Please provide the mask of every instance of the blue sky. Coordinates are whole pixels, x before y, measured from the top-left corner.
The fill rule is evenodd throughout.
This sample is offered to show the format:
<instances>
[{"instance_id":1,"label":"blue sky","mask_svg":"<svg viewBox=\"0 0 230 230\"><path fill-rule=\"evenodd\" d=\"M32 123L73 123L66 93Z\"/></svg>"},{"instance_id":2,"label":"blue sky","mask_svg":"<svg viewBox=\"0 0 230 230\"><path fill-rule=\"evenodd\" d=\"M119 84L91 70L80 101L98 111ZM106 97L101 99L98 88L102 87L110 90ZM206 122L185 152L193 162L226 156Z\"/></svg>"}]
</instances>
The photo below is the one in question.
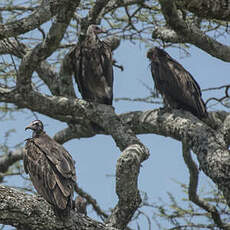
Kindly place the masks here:
<instances>
[{"instance_id":1,"label":"blue sky","mask_svg":"<svg viewBox=\"0 0 230 230\"><path fill-rule=\"evenodd\" d=\"M95 137L86 139L76 139L64 144L66 148L72 155L76 162L77 175L79 186L94 197L98 202L103 210L108 210L116 204L117 198L115 191L115 165L120 153L113 140L110 136L99 135ZM173 179L187 184L189 176L182 157L181 148L181 143L177 142L172 139L159 136L152 134L138 136L141 140L150 150L150 158L144 162L139 174L139 189L148 193L151 202L157 201L159 197L166 201L168 200L167 192L171 192L179 200L184 196L179 185L173 181ZM149 86L153 87L153 81L151 77L148 60L145 58L147 49L144 46L139 44L133 45L127 42L122 42L120 47L115 51L114 56L118 63L124 65L124 71L115 70L114 97L144 97L149 95L148 90L139 82L142 81ZM171 56L180 62L195 78L202 88L217 86L229 83L229 77L230 67L228 63L225 63L209 55L197 48L192 47L190 50L192 57L180 58L185 55L176 49L167 49ZM10 134L9 143L11 146L29 137L32 133L24 131L25 126L34 119L31 112L20 112L13 120L1 122L1 128L0 139L3 143L4 136L4 132L12 128L16 129L16 133ZM156 109L159 105L136 102L119 101L113 103L117 113L122 113L130 111ZM45 126L47 132L51 137L58 131L67 126L63 123L50 119L42 115L38 114L38 118L42 120ZM10 184L17 185L20 181L20 177L15 177L10 180ZM143 227L140 229L147 229L146 219L142 218L139 223ZM212 95L219 95L214 92L205 93L202 98L206 99ZM207 184L206 176L202 176L202 183ZM89 216L95 217L92 212L89 207ZM151 212L149 208L147 212L151 218ZM156 229L153 224L152 229ZM131 226L135 226L134 222Z\"/></svg>"}]
</instances>

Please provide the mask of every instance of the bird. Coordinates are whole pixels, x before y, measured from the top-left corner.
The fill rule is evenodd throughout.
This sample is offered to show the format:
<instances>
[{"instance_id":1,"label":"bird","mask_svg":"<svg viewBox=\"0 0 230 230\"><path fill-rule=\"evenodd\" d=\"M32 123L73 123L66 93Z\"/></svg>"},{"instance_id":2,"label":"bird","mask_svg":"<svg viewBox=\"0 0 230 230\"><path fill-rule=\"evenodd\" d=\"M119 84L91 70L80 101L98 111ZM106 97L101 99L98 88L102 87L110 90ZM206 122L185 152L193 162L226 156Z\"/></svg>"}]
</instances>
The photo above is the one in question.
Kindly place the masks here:
<instances>
[{"instance_id":1,"label":"bird","mask_svg":"<svg viewBox=\"0 0 230 230\"><path fill-rule=\"evenodd\" d=\"M208 116L205 104L203 100L200 87L196 81L193 77L185 68L169 55L166 51L158 47L154 47L149 49L147 53L147 57L150 61L151 71L155 86L156 90L160 93L163 99L165 106L174 109L180 109L188 111L200 119L205 118Z\"/></svg>"},{"instance_id":2,"label":"bird","mask_svg":"<svg viewBox=\"0 0 230 230\"><path fill-rule=\"evenodd\" d=\"M108 105L112 105L113 97L113 83L114 79L113 72L113 66L112 53L111 48L108 43L100 40L98 34L106 32L103 29L96 25L89 25L85 37L78 42L78 43L70 53L69 56L71 57L72 67L74 73L74 77L78 87L83 99L90 102L94 102Z\"/></svg>"},{"instance_id":3,"label":"bird","mask_svg":"<svg viewBox=\"0 0 230 230\"><path fill-rule=\"evenodd\" d=\"M84 198L79 195L78 195L75 200L75 208L77 212L86 216L87 214L87 207L86 209L87 205L87 202Z\"/></svg>"},{"instance_id":4,"label":"bird","mask_svg":"<svg viewBox=\"0 0 230 230\"><path fill-rule=\"evenodd\" d=\"M23 161L24 165L25 173L29 175L32 182L39 195L41 195L47 202L51 204L54 210L55 215L63 219L70 217L70 211L73 207L73 202L72 200L74 191L74 187L76 183L76 173L75 168L74 161L71 156L64 147L48 136L44 130L42 121L38 120L34 120L24 129L26 130L30 129L33 130L32 137L26 140L25 150L23 153Z\"/></svg>"}]
</instances>

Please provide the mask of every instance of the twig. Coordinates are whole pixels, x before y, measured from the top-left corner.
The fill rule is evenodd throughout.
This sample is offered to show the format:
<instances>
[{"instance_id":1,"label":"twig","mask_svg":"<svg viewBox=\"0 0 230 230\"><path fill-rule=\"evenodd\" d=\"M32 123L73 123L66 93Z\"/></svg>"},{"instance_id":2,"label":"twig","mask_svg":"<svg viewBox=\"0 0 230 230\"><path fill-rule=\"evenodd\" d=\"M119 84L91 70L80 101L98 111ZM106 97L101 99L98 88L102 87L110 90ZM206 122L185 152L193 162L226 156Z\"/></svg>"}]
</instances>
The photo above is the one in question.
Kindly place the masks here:
<instances>
[{"instance_id":1,"label":"twig","mask_svg":"<svg viewBox=\"0 0 230 230\"><path fill-rule=\"evenodd\" d=\"M86 199L89 204L91 204L96 213L98 214L103 221L109 216L103 211L102 210L95 199L90 195L87 193L77 185L75 187L75 191L82 197Z\"/></svg>"},{"instance_id":2,"label":"twig","mask_svg":"<svg viewBox=\"0 0 230 230\"><path fill-rule=\"evenodd\" d=\"M224 224L222 221L219 213L215 206L211 205L198 197L197 191L199 175L199 170L196 164L192 159L190 150L186 144L182 142L182 147L183 157L186 164L188 168L190 176L189 187L189 192L188 190L189 195L189 199L198 206L210 213L214 222L219 228L228 230L225 228Z\"/></svg>"}]
</instances>

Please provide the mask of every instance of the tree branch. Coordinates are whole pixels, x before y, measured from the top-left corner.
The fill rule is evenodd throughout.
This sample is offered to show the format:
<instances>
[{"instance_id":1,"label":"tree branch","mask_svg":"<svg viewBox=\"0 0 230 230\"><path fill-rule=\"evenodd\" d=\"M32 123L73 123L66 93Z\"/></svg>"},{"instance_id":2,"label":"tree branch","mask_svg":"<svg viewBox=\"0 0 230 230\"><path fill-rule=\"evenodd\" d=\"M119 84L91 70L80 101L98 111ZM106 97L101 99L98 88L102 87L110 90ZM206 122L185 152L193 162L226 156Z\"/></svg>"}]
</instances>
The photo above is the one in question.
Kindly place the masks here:
<instances>
[{"instance_id":1,"label":"tree branch","mask_svg":"<svg viewBox=\"0 0 230 230\"><path fill-rule=\"evenodd\" d=\"M68 96L72 97L76 97L76 95L74 89L72 76L74 71L73 66L71 55L75 55L73 53L75 49L73 48L66 54L62 61L59 75L58 82L60 91L59 94L60 96L64 96L68 97Z\"/></svg>"},{"instance_id":2,"label":"tree branch","mask_svg":"<svg viewBox=\"0 0 230 230\"><path fill-rule=\"evenodd\" d=\"M23 150L24 149L20 148L18 149L17 149L13 152L10 151L9 153L4 155L0 157L0 172L3 173L7 172L10 166L11 166L16 162L22 159L22 154Z\"/></svg>"},{"instance_id":3,"label":"tree branch","mask_svg":"<svg viewBox=\"0 0 230 230\"><path fill-rule=\"evenodd\" d=\"M8 39L0 40L0 54L10 54L15 56L21 59L26 52L27 47L24 44L19 42L15 39L11 38L6 38Z\"/></svg>"},{"instance_id":4,"label":"tree branch","mask_svg":"<svg viewBox=\"0 0 230 230\"><path fill-rule=\"evenodd\" d=\"M100 22L97 20L100 20L99 16L101 12L106 6L111 0L96 0L95 4L94 5L89 12L88 17L88 21L89 25L92 24L97 24Z\"/></svg>"},{"instance_id":5,"label":"tree branch","mask_svg":"<svg viewBox=\"0 0 230 230\"><path fill-rule=\"evenodd\" d=\"M224 121L221 126L220 129L220 130L222 133L224 137L225 141L228 147L230 144L230 115L228 115L224 120Z\"/></svg>"},{"instance_id":6,"label":"tree branch","mask_svg":"<svg viewBox=\"0 0 230 230\"><path fill-rule=\"evenodd\" d=\"M138 188L138 177L141 164L149 154L147 149L143 145L135 144L131 145L125 149L119 158L117 162L116 171L116 192L119 198L118 204L116 206L113 210L112 213L106 221L108 226L116 227L119 229L123 229L130 221L133 215L141 203L141 199Z\"/></svg>"},{"instance_id":7,"label":"tree branch","mask_svg":"<svg viewBox=\"0 0 230 230\"><path fill-rule=\"evenodd\" d=\"M160 1L162 12L165 18L168 25L177 33L179 37L183 37L185 41L194 45L198 47L213 56L227 62L230 62L230 47L226 46L219 42L213 39L204 33L197 27L193 24L189 24L184 21L179 17L175 3L175 1L161 0Z\"/></svg>"},{"instance_id":8,"label":"tree branch","mask_svg":"<svg viewBox=\"0 0 230 230\"><path fill-rule=\"evenodd\" d=\"M76 8L80 2L80 0L76 1L72 0L73 1L67 0L59 3L59 7L57 10L56 20L53 22L51 27L44 41L36 46L36 47L27 53L23 58L19 68L17 79L17 87L21 87L30 86L31 82L32 73L40 63L40 62L44 60L48 57L58 48L59 44L62 39Z\"/></svg>"},{"instance_id":9,"label":"tree branch","mask_svg":"<svg viewBox=\"0 0 230 230\"><path fill-rule=\"evenodd\" d=\"M111 227L107 227L103 224L95 221L88 217L85 217L77 213L72 212L70 218L64 222L59 219L55 217L54 212L49 204L42 198L38 196L34 196L23 193L5 186L0 186L0 222L3 224L10 225L20 229L41 230L105 230L118 230Z\"/></svg>"},{"instance_id":10,"label":"tree branch","mask_svg":"<svg viewBox=\"0 0 230 230\"><path fill-rule=\"evenodd\" d=\"M173 30L166 27L156 27L152 33L152 38L155 39L159 39L165 42L178 43L186 43L190 41L187 41L185 37L181 36L178 34Z\"/></svg>"},{"instance_id":11,"label":"tree branch","mask_svg":"<svg viewBox=\"0 0 230 230\"><path fill-rule=\"evenodd\" d=\"M97 214L98 215L103 219L108 218L108 215L103 211L102 210L99 205L98 205L96 200L90 195L77 186L76 187L76 191L80 196L85 198L86 199L88 204L91 204L93 208Z\"/></svg>"},{"instance_id":12,"label":"tree branch","mask_svg":"<svg viewBox=\"0 0 230 230\"><path fill-rule=\"evenodd\" d=\"M3 25L0 26L0 40L10 37L16 37L21 34L23 34L34 29L35 29L41 25L46 22L54 15L51 11L50 6L50 1L45 1L43 0L41 4L33 13L26 17L16 21L11 22L7 24ZM62 2L66 0L61 0Z\"/></svg>"},{"instance_id":13,"label":"tree branch","mask_svg":"<svg viewBox=\"0 0 230 230\"><path fill-rule=\"evenodd\" d=\"M200 17L210 19L216 19L225 21L229 21L230 19L230 2L225 0L177 0L178 5L179 4L185 9L191 12Z\"/></svg>"},{"instance_id":14,"label":"tree branch","mask_svg":"<svg viewBox=\"0 0 230 230\"><path fill-rule=\"evenodd\" d=\"M193 160L189 149L182 141L182 147L183 157L186 164L188 168L190 176L189 183L189 187L188 191L189 195L189 200L190 200L198 206L210 213L215 224L221 229L225 229L227 230L228 228L224 226L220 217L220 215L216 207L201 199L199 197L197 193L198 184L199 174L199 170L195 162Z\"/></svg>"},{"instance_id":15,"label":"tree branch","mask_svg":"<svg viewBox=\"0 0 230 230\"><path fill-rule=\"evenodd\" d=\"M51 65L46 62L47 61L42 61L35 69L40 79L43 80L53 95L59 95L59 85L57 80L58 78L58 74L52 69ZM0 42L0 54L10 54L15 56L19 58L23 58L23 57L26 53L27 52L32 52L31 50L22 43L15 39L11 38L8 38L1 41Z\"/></svg>"}]
</instances>

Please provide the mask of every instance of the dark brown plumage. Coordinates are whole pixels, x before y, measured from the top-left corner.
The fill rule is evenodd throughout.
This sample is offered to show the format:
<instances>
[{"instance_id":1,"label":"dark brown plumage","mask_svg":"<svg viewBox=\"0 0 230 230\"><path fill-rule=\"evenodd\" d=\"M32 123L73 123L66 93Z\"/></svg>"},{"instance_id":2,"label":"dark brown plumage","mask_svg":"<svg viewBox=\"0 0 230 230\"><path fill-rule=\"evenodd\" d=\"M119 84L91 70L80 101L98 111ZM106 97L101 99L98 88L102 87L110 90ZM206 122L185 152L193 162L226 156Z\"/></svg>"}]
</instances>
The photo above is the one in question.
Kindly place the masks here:
<instances>
[{"instance_id":1,"label":"dark brown plumage","mask_svg":"<svg viewBox=\"0 0 230 230\"><path fill-rule=\"evenodd\" d=\"M70 154L65 150L63 146L59 144L47 135L43 130L43 123L39 120L34 120L30 125L25 128L25 130L29 129L33 130L32 138L27 139L27 140L23 157L25 172L30 175L31 180L33 184L39 195L40 195L48 202L54 207L55 214L61 218L69 216L72 205L72 200L74 189L76 181L76 176L74 162Z\"/></svg>"},{"instance_id":2,"label":"dark brown plumage","mask_svg":"<svg viewBox=\"0 0 230 230\"><path fill-rule=\"evenodd\" d=\"M82 96L82 98L88 101L104 104L112 105L113 95L113 76L112 55L110 47L106 43L102 41L98 38L97 34L105 32L96 25L90 25L88 28L87 33L85 37L72 51L70 56L72 60L72 62L76 83L77 81L78 88Z\"/></svg>"},{"instance_id":3,"label":"dark brown plumage","mask_svg":"<svg viewBox=\"0 0 230 230\"><path fill-rule=\"evenodd\" d=\"M201 92L200 88L198 84L189 72L184 69L182 65L181 65L175 60L165 51L159 48L155 47L150 49L147 53L147 57L151 60L151 69L152 75L156 88L162 96L164 101L165 105L175 109L181 109L189 111L199 118L203 118L207 117L207 113L206 108L201 96Z\"/></svg>"}]
</instances>

